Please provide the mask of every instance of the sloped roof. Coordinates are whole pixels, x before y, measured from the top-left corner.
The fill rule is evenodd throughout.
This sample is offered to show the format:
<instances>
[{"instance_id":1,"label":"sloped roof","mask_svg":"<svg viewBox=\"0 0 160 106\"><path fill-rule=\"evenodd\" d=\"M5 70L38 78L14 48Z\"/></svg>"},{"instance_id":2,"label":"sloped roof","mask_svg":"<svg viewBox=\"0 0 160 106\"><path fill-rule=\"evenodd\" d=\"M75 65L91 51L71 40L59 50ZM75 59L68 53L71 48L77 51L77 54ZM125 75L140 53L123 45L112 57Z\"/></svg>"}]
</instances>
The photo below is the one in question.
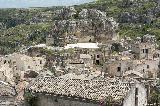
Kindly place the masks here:
<instances>
[{"instance_id":1,"label":"sloped roof","mask_svg":"<svg viewBox=\"0 0 160 106\"><path fill-rule=\"evenodd\" d=\"M73 79L67 79L59 78L48 76L44 77L40 77L36 79L33 83L29 85L28 89L33 92L40 92L40 93L44 92L44 93L60 95L71 96L83 98L92 100L99 101L103 98L104 99L111 96L113 99L113 100L117 101L125 97L128 92L129 92L131 88L131 84L128 82L123 82L120 80L113 80L115 81L109 80L91 80Z\"/></svg>"},{"instance_id":2,"label":"sloped roof","mask_svg":"<svg viewBox=\"0 0 160 106\"><path fill-rule=\"evenodd\" d=\"M133 74L141 78L143 78L143 74L139 72L134 70L130 70L130 71L125 72L124 76L132 75Z\"/></svg>"}]
</instances>

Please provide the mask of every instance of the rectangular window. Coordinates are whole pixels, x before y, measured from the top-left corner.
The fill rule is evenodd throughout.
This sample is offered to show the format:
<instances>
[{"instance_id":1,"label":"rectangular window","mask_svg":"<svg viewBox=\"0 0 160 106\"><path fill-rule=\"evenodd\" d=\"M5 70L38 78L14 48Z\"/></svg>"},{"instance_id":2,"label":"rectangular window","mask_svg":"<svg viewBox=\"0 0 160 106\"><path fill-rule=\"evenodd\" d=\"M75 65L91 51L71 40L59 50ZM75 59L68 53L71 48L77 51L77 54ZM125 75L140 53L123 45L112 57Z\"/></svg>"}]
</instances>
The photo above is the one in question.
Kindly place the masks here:
<instances>
[{"instance_id":1,"label":"rectangular window","mask_svg":"<svg viewBox=\"0 0 160 106\"><path fill-rule=\"evenodd\" d=\"M121 71L121 67L118 67L117 70L119 73Z\"/></svg>"},{"instance_id":2,"label":"rectangular window","mask_svg":"<svg viewBox=\"0 0 160 106\"><path fill-rule=\"evenodd\" d=\"M138 88L136 88L135 90L135 94L137 97L138 93Z\"/></svg>"},{"instance_id":3,"label":"rectangular window","mask_svg":"<svg viewBox=\"0 0 160 106\"><path fill-rule=\"evenodd\" d=\"M148 49L145 49L145 53L148 53Z\"/></svg>"},{"instance_id":4,"label":"rectangular window","mask_svg":"<svg viewBox=\"0 0 160 106\"><path fill-rule=\"evenodd\" d=\"M40 60L40 64L42 64L42 60Z\"/></svg>"},{"instance_id":5,"label":"rectangular window","mask_svg":"<svg viewBox=\"0 0 160 106\"><path fill-rule=\"evenodd\" d=\"M135 106L138 106L138 88L136 88L135 91Z\"/></svg>"},{"instance_id":6,"label":"rectangular window","mask_svg":"<svg viewBox=\"0 0 160 106\"><path fill-rule=\"evenodd\" d=\"M145 53L145 49L141 49L143 50L143 53Z\"/></svg>"},{"instance_id":7,"label":"rectangular window","mask_svg":"<svg viewBox=\"0 0 160 106\"><path fill-rule=\"evenodd\" d=\"M30 65L29 67L28 65L28 69L31 69Z\"/></svg>"},{"instance_id":8,"label":"rectangular window","mask_svg":"<svg viewBox=\"0 0 160 106\"><path fill-rule=\"evenodd\" d=\"M146 70L143 69L142 71L144 72Z\"/></svg>"},{"instance_id":9,"label":"rectangular window","mask_svg":"<svg viewBox=\"0 0 160 106\"><path fill-rule=\"evenodd\" d=\"M131 70L130 66L129 68L128 66L128 70Z\"/></svg>"},{"instance_id":10,"label":"rectangular window","mask_svg":"<svg viewBox=\"0 0 160 106\"><path fill-rule=\"evenodd\" d=\"M147 69L149 69L149 65L147 65Z\"/></svg>"}]
</instances>

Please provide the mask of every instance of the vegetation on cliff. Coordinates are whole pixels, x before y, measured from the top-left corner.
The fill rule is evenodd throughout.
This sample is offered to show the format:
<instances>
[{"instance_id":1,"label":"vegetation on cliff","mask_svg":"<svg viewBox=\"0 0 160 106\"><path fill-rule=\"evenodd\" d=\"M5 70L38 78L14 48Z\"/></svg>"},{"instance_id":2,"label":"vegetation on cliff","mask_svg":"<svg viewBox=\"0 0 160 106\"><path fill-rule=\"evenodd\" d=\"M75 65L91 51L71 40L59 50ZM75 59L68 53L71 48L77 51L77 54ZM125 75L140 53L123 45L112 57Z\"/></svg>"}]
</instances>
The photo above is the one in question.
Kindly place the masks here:
<instances>
[{"instance_id":1,"label":"vegetation on cliff","mask_svg":"<svg viewBox=\"0 0 160 106\"><path fill-rule=\"evenodd\" d=\"M44 43L45 41L45 37L51 30L52 23L54 22L54 11L58 9L61 9L63 7L52 7L48 8L41 8L19 9L0 9L0 37L1 35L0 44L0 54L7 54L16 51L21 47L24 46L28 46L39 43ZM149 34L156 35L157 39L160 40L160 28L159 30L160 24L160 18L159 20L160 14L160 9L157 0L97 0L95 1L90 3L86 3L81 5L76 5L74 6L77 11L77 15L73 18L78 18L78 13L84 8L93 9L97 9L103 11L105 11L108 17L113 17L119 23L119 35L122 37L127 36L134 37L141 36L145 34Z\"/></svg>"}]
</instances>

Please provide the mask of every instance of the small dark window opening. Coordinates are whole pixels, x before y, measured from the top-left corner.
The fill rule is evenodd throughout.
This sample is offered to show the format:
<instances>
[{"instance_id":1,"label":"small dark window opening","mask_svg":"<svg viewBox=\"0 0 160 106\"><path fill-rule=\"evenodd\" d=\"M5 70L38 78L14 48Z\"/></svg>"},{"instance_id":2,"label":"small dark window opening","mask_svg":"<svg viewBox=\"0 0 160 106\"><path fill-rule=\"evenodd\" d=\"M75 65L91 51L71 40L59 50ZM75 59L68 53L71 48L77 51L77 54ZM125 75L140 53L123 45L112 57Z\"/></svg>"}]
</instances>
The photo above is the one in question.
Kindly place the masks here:
<instances>
[{"instance_id":1,"label":"small dark window opening","mask_svg":"<svg viewBox=\"0 0 160 106\"><path fill-rule=\"evenodd\" d=\"M40 60L40 64L42 64L42 60Z\"/></svg>"},{"instance_id":2,"label":"small dark window opening","mask_svg":"<svg viewBox=\"0 0 160 106\"><path fill-rule=\"evenodd\" d=\"M58 102L57 98L56 100L55 98L55 102Z\"/></svg>"},{"instance_id":3,"label":"small dark window opening","mask_svg":"<svg viewBox=\"0 0 160 106\"><path fill-rule=\"evenodd\" d=\"M141 39L141 42L143 42L143 39Z\"/></svg>"},{"instance_id":4,"label":"small dark window opening","mask_svg":"<svg viewBox=\"0 0 160 106\"><path fill-rule=\"evenodd\" d=\"M8 61L4 60L4 64L6 64L6 62Z\"/></svg>"},{"instance_id":5,"label":"small dark window opening","mask_svg":"<svg viewBox=\"0 0 160 106\"><path fill-rule=\"evenodd\" d=\"M144 68L143 71L144 73Z\"/></svg>"},{"instance_id":6,"label":"small dark window opening","mask_svg":"<svg viewBox=\"0 0 160 106\"><path fill-rule=\"evenodd\" d=\"M145 53L149 54L148 53L148 49L145 49Z\"/></svg>"},{"instance_id":7,"label":"small dark window opening","mask_svg":"<svg viewBox=\"0 0 160 106\"><path fill-rule=\"evenodd\" d=\"M84 54L87 54L89 52L85 51L84 50Z\"/></svg>"},{"instance_id":8,"label":"small dark window opening","mask_svg":"<svg viewBox=\"0 0 160 106\"><path fill-rule=\"evenodd\" d=\"M135 91L135 106L138 106L138 88L136 88Z\"/></svg>"},{"instance_id":9,"label":"small dark window opening","mask_svg":"<svg viewBox=\"0 0 160 106\"><path fill-rule=\"evenodd\" d=\"M128 66L128 70L131 70L130 66L129 68Z\"/></svg>"},{"instance_id":10,"label":"small dark window opening","mask_svg":"<svg viewBox=\"0 0 160 106\"><path fill-rule=\"evenodd\" d=\"M118 72L121 71L121 67L118 67L117 70Z\"/></svg>"},{"instance_id":11,"label":"small dark window opening","mask_svg":"<svg viewBox=\"0 0 160 106\"><path fill-rule=\"evenodd\" d=\"M143 53L145 53L145 49L143 49Z\"/></svg>"},{"instance_id":12,"label":"small dark window opening","mask_svg":"<svg viewBox=\"0 0 160 106\"><path fill-rule=\"evenodd\" d=\"M99 60L96 60L96 64L99 65L100 64Z\"/></svg>"},{"instance_id":13,"label":"small dark window opening","mask_svg":"<svg viewBox=\"0 0 160 106\"><path fill-rule=\"evenodd\" d=\"M10 64L11 62L11 60L7 62Z\"/></svg>"},{"instance_id":14,"label":"small dark window opening","mask_svg":"<svg viewBox=\"0 0 160 106\"><path fill-rule=\"evenodd\" d=\"M28 66L28 70L29 69L32 67Z\"/></svg>"},{"instance_id":15,"label":"small dark window opening","mask_svg":"<svg viewBox=\"0 0 160 106\"><path fill-rule=\"evenodd\" d=\"M135 90L135 94L137 97L138 93L138 88L136 88Z\"/></svg>"},{"instance_id":16,"label":"small dark window opening","mask_svg":"<svg viewBox=\"0 0 160 106\"><path fill-rule=\"evenodd\" d=\"M147 65L147 69L149 69L149 65Z\"/></svg>"},{"instance_id":17,"label":"small dark window opening","mask_svg":"<svg viewBox=\"0 0 160 106\"><path fill-rule=\"evenodd\" d=\"M101 56L97 55L97 59L98 58Z\"/></svg>"}]
</instances>

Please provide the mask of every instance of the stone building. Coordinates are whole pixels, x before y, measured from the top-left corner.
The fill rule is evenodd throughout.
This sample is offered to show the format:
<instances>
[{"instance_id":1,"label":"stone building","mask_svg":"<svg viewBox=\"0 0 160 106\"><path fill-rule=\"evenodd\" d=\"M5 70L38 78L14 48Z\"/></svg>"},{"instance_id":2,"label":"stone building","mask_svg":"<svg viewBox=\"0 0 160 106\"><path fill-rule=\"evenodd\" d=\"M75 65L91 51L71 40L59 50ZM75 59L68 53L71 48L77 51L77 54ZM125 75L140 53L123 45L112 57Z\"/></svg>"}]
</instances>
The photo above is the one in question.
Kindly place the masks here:
<instances>
[{"instance_id":1,"label":"stone building","mask_svg":"<svg viewBox=\"0 0 160 106\"><path fill-rule=\"evenodd\" d=\"M51 67L54 66L56 71L54 72L58 73L56 72L61 73L57 76L67 73L74 73L78 74L85 73L89 73L95 71L101 71L103 63L105 60L105 53L103 53L104 51L108 52L108 49L103 48L102 50L101 44L97 43L77 43L75 44L68 44L64 47L64 51L63 51L62 55L56 55L54 54L46 60L49 61L49 65L47 61L47 65L47 66ZM108 54L107 52L106 54Z\"/></svg>"},{"instance_id":2,"label":"stone building","mask_svg":"<svg viewBox=\"0 0 160 106\"><path fill-rule=\"evenodd\" d=\"M18 76L17 75L21 77L22 78L24 78L24 74L30 72L30 71L34 71L38 73L43 69L46 61L45 58L41 57L32 57L22 54L18 53L14 53L14 54L7 55L0 58L0 66L2 67L1 70L2 71L4 72L5 76L9 77L7 78L10 79L14 76Z\"/></svg>"},{"instance_id":3,"label":"stone building","mask_svg":"<svg viewBox=\"0 0 160 106\"><path fill-rule=\"evenodd\" d=\"M143 38L138 37L134 42L131 47L132 52L135 54L135 58L140 59L153 59L153 54L156 49L156 45L155 36L148 35L144 35L146 36L143 36Z\"/></svg>"},{"instance_id":4,"label":"stone building","mask_svg":"<svg viewBox=\"0 0 160 106\"><path fill-rule=\"evenodd\" d=\"M36 100L38 106L45 106L43 105L52 106L99 106L104 105L109 102L110 104L111 102L113 106L146 106L147 104L147 98L146 88L141 84L136 81L123 80L117 79L119 80L114 79L98 80L92 80L74 79L70 79L51 77L46 76L44 77L40 77L34 82L29 86L28 90L33 93L37 96L37 102Z\"/></svg>"},{"instance_id":5,"label":"stone building","mask_svg":"<svg viewBox=\"0 0 160 106\"><path fill-rule=\"evenodd\" d=\"M66 44L68 45L63 48L65 49L69 49L71 48L75 50L75 55L79 57L77 58L73 58L76 59L82 60L86 63L92 63L89 65L92 66L94 64L99 65L103 64L104 60L104 54L103 52L105 51L102 51L99 43L77 43L75 44ZM87 58L89 59L85 59L86 58ZM86 61L88 60L88 62Z\"/></svg>"},{"instance_id":6,"label":"stone building","mask_svg":"<svg viewBox=\"0 0 160 106\"><path fill-rule=\"evenodd\" d=\"M123 76L123 74L127 71L129 71L133 69L133 65L131 60L129 59L126 59L122 60L111 60L105 63L104 63L103 67L103 71L107 74L108 74L108 76L114 77L115 76L119 77Z\"/></svg>"},{"instance_id":7,"label":"stone building","mask_svg":"<svg viewBox=\"0 0 160 106\"><path fill-rule=\"evenodd\" d=\"M13 84L14 76L14 74L13 69L8 65L10 64L3 64L5 65L1 65L0 71L1 75L0 73L1 77L0 78L1 81L5 81L10 83Z\"/></svg>"},{"instance_id":8,"label":"stone building","mask_svg":"<svg viewBox=\"0 0 160 106\"><path fill-rule=\"evenodd\" d=\"M111 60L105 63L104 62L103 68L103 72L105 72L107 76L115 77L113 76L122 77L126 77L126 76L134 78L151 78L156 79L157 77L157 75L159 71L159 59L157 60L134 60L128 59L126 60Z\"/></svg>"},{"instance_id":9,"label":"stone building","mask_svg":"<svg viewBox=\"0 0 160 106\"><path fill-rule=\"evenodd\" d=\"M155 36L148 35L144 35L142 38L138 37L133 41L134 40L128 40L126 44L123 42L121 43L125 45L127 44L132 46L130 48L129 46L126 48L125 49L129 51L123 51L117 54L117 56L110 55L108 60L104 63L103 67L103 71L104 71L106 76L110 76L112 77L116 76L120 77L124 77L143 78L151 78L156 79L159 72L160 61L159 54L160 54L159 50L156 49L156 40Z\"/></svg>"}]
</instances>

